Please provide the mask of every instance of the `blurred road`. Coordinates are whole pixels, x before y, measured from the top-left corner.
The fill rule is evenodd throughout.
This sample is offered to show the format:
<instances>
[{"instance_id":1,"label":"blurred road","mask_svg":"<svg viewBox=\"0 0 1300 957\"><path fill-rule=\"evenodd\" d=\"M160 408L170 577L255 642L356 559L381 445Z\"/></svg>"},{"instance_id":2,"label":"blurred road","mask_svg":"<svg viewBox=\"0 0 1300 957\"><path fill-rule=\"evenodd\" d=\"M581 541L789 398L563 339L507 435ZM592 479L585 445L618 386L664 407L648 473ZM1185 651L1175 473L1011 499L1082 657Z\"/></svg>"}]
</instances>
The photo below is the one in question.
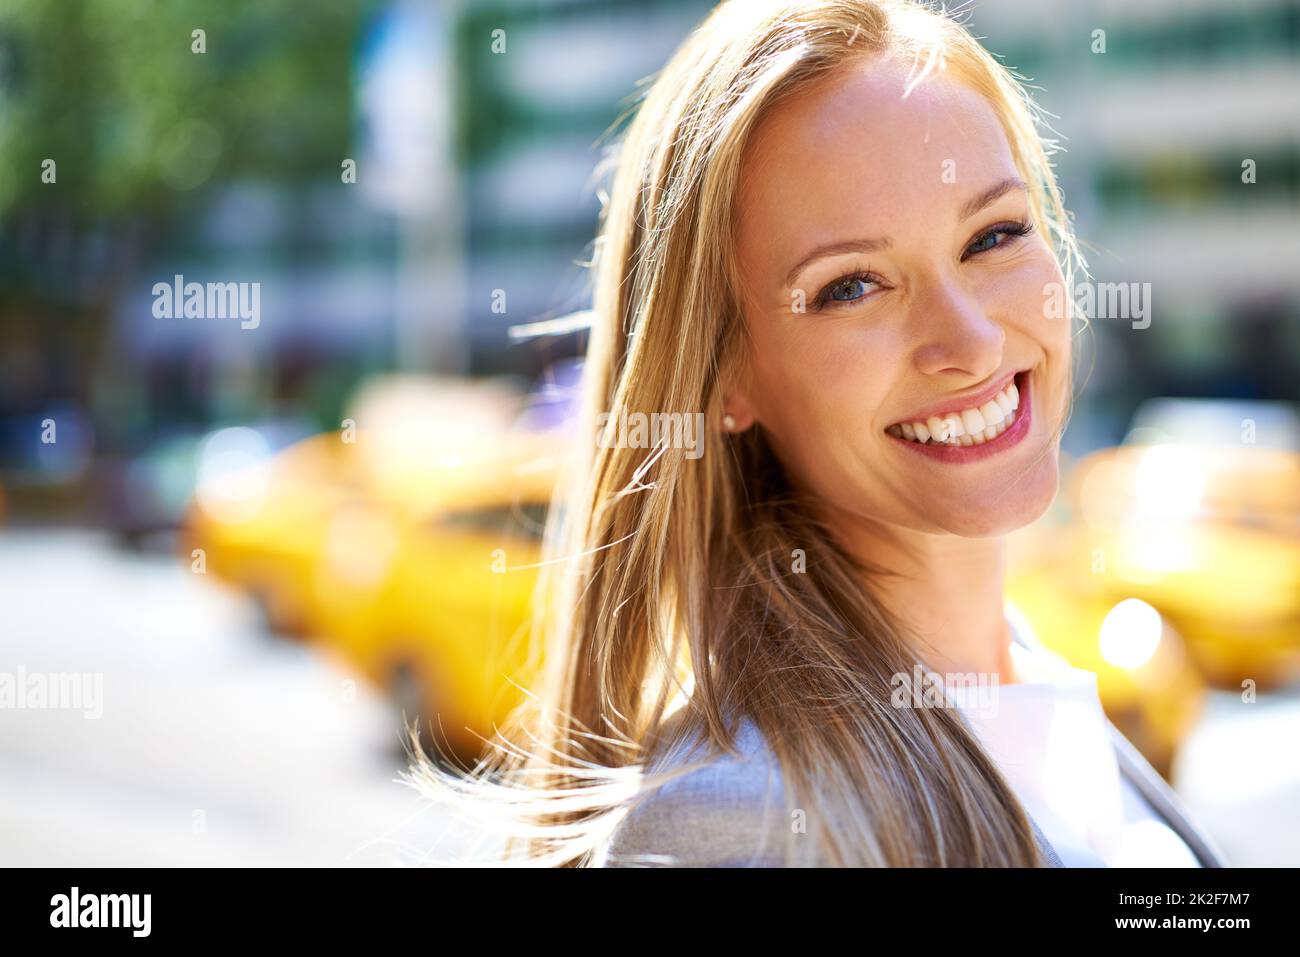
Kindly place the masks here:
<instances>
[{"instance_id":1,"label":"blurred road","mask_svg":"<svg viewBox=\"0 0 1300 957\"><path fill-rule=\"evenodd\" d=\"M413 865L436 843L439 856L468 845L471 835L445 811L428 810L417 794L393 780L402 766L389 706L358 679L351 695L347 667L310 647L266 636L251 604L168 556L121 552L102 534L89 531L0 531L0 671L89 672L103 675L103 717L90 719L79 710L0 710L0 865ZM1234 865L1296 866L1300 861L1300 691L1242 706L1232 694L1217 694L1183 751L1174 773L1179 791Z\"/></svg>"},{"instance_id":2,"label":"blurred road","mask_svg":"<svg viewBox=\"0 0 1300 957\"><path fill-rule=\"evenodd\" d=\"M450 828L439 850L457 847L459 836L448 815L425 811L419 795L393 780L401 767L394 720L385 702L358 679L351 695L347 668L309 648L265 635L253 606L166 555L139 555L116 550L105 536L89 531L0 531L0 671L103 673L103 717L92 719L79 710L0 710L0 865L375 865L412 863Z\"/></svg>"},{"instance_id":3,"label":"blurred road","mask_svg":"<svg viewBox=\"0 0 1300 957\"><path fill-rule=\"evenodd\" d=\"M1174 770L1174 782L1182 798L1208 832L1216 839L1231 866L1300 867L1300 686L1283 692L1261 696L1254 704L1243 704L1238 694L1214 692L1200 723L1184 744Z\"/></svg>"}]
</instances>

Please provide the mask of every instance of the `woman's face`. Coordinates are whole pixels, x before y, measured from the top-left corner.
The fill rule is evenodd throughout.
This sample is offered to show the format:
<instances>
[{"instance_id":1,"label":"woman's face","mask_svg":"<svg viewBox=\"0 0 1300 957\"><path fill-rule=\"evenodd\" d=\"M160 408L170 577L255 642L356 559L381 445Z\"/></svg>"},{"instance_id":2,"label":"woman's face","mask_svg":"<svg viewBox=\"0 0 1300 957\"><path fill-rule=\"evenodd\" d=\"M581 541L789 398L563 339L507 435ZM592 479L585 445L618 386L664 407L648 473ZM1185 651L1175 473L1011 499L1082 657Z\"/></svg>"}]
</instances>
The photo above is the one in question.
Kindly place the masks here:
<instances>
[{"instance_id":1,"label":"woman's face","mask_svg":"<svg viewBox=\"0 0 1300 957\"><path fill-rule=\"evenodd\" d=\"M741 427L760 422L792 477L840 514L922 531L976 537L1004 533L1030 522L1048 507L1057 489L1057 434L1068 406L1069 328L1067 319L1046 318L1044 286L1064 281L1046 239L1036 230L1019 235L1030 222L1029 201L998 120L984 98L954 80L932 75L904 98L908 66L893 60L861 60L775 106L761 121L745 155L738 199L736 249L748 338L743 371L727 394L727 409Z\"/></svg>"}]
</instances>

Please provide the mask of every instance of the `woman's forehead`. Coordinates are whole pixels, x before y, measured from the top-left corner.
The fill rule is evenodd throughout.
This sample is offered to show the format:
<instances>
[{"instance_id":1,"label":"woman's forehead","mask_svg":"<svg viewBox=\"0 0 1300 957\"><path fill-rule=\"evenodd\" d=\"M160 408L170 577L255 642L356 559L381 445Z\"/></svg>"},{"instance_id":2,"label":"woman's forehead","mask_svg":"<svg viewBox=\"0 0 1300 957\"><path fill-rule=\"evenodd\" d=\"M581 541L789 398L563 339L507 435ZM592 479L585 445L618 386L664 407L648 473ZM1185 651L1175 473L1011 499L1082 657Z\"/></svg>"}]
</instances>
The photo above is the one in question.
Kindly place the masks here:
<instances>
[{"instance_id":1,"label":"woman's forehead","mask_svg":"<svg viewBox=\"0 0 1300 957\"><path fill-rule=\"evenodd\" d=\"M897 219L955 213L968 193L1016 171L1005 134L991 105L977 92L949 77L933 73L904 95L915 76L910 60L860 58L772 106L751 137L742 166L738 215L742 233L771 238L774 228L789 233L801 224L816 233L897 229Z\"/></svg>"}]
</instances>

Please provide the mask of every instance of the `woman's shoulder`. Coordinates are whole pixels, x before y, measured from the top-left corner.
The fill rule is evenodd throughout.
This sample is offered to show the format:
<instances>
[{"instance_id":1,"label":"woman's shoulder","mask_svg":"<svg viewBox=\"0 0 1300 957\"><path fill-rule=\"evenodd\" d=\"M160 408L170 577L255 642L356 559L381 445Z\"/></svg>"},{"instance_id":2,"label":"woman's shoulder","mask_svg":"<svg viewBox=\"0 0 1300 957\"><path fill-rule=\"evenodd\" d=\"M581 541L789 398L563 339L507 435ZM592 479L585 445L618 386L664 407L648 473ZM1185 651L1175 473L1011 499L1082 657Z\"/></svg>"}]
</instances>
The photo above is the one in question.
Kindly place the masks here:
<instances>
[{"instance_id":1,"label":"woman's shoulder","mask_svg":"<svg viewBox=\"0 0 1300 957\"><path fill-rule=\"evenodd\" d=\"M785 790L779 762L757 725L746 717L738 725L736 737L737 754L708 755L699 736L693 736L652 761L648 769L653 773L699 764L658 788L632 806L601 850L599 865L610 867L642 866L737 867L785 866L788 852L812 838L795 832L785 802Z\"/></svg>"}]
</instances>

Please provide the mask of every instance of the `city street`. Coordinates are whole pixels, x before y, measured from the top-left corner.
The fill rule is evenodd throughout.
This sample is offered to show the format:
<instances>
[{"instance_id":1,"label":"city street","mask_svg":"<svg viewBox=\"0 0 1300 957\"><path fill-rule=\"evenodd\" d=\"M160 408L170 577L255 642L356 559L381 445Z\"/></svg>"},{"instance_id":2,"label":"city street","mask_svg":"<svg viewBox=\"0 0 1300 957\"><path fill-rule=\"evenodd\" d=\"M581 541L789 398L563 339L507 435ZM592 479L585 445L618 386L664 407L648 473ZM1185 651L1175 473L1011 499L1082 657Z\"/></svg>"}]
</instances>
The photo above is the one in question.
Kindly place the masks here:
<instances>
[{"instance_id":1,"label":"city street","mask_svg":"<svg viewBox=\"0 0 1300 957\"><path fill-rule=\"evenodd\" d=\"M71 709L0 709L0 865L391 865L419 863L431 847L448 854L471 837L447 812L427 809L419 796L395 779L403 764L397 751L396 723L387 703L337 662L311 647L265 634L252 604L165 554L122 552L102 533L78 530L0 532L0 672L102 674L102 717ZM1212 833L1233 865L1285 865L1300 859L1300 834L1291 826L1300 798L1295 742L1300 739L1300 696L1292 691L1243 708L1230 693L1215 696L1178 762L1177 783L1186 803Z\"/></svg>"},{"instance_id":2,"label":"city street","mask_svg":"<svg viewBox=\"0 0 1300 957\"><path fill-rule=\"evenodd\" d=\"M376 865L414 863L445 833L440 849L457 847L461 835L396 778L401 766L395 720L383 700L345 669L311 648L262 633L256 610L240 596L189 572L187 566L166 554L136 554L118 550L100 532L0 532L0 671L102 673L102 718L87 717L83 709L0 709L0 865Z\"/></svg>"}]
</instances>

